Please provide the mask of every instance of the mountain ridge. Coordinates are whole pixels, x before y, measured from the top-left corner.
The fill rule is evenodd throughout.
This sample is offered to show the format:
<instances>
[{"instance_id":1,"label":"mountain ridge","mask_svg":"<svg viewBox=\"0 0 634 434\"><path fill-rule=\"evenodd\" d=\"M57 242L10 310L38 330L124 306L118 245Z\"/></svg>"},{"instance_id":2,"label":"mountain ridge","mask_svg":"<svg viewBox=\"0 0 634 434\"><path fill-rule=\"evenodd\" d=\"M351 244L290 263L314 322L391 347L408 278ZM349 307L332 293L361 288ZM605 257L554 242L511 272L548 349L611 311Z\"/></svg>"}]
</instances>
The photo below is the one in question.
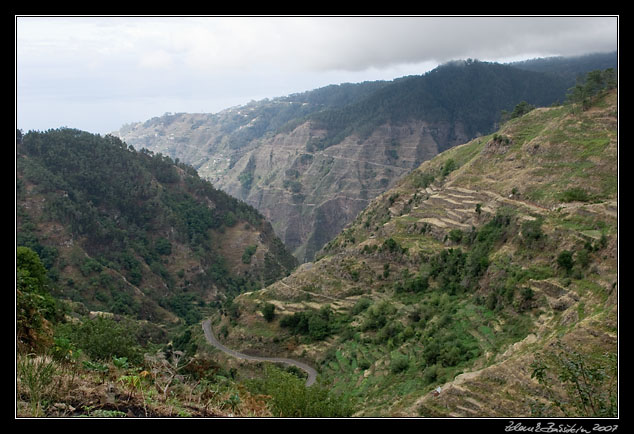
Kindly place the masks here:
<instances>
[{"instance_id":1,"label":"mountain ridge","mask_svg":"<svg viewBox=\"0 0 634 434\"><path fill-rule=\"evenodd\" d=\"M37 252L56 281L58 295L86 304L92 310L102 310L156 320L162 318L168 322L191 321L196 317L183 308L195 301L209 303L222 300L239 292L242 286L252 287L261 286L289 272L297 264L274 234L270 225L256 210L216 189L199 177L193 168L147 151L138 152L112 136L103 137L72 129L60 129L43 132L30 132L18 138L16 165L16 216L17 244L29 247ZM249 245L255 249L248 257L243 257Z\"/></svg>"},{"instance_id":2,"label":"mountain ridge","mask_svg":"<svg viewBox=\"0 0 634 434\"><path fill-rule=\"evenodd\" d=\"M438 152L491 131L499 120L500 110L509 111L522 100L539 107L564 100L566 91L574 84L569 73L565 78L539 72L525 71L510 66L470 60L446 64L422 76L403 77L389 82L370 82L333 86L229 109L217 115L199 115L177 114L154 119L151 126L139 123L122 128L117 134L133 146L151 149L193 165L201 175L219 188L259 209L272 224L276 233L301 262L314 258L314 254L365 206L370 198L392 186L398 178ZM336 210L340 215L335 219L324 218Z\"/></svg>"}]
</instances>

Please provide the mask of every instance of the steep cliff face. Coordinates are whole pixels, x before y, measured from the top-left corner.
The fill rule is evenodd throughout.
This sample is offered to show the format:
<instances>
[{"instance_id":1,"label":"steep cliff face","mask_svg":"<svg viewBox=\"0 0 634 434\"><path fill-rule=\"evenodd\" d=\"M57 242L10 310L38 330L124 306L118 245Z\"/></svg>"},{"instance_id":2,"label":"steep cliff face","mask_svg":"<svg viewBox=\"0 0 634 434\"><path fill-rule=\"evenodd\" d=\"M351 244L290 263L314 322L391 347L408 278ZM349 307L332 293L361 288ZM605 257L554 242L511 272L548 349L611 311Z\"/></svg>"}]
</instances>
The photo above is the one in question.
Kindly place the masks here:
<instances>
[{"instance_id":1,"label":"steep cliff face","mask_svg":"<svg viewBox=\"0 0 634 434\"><path fill-rule=\"evenodd\" d=\"M368 138L362 139L355 135L351 135L339 143L319 151L310 151L310 141L325 134L308 123L302 124L289 133L275 135L241 157L236 164L216 180L216 185L233 196L240 198L260 210L267 219L272 222L276 232L300 261L310 261L321 247L332 238L367 205L369 201L389 188L402 176L421 163L437 154L439 137L446 143L447 137L455 134L449 125L432 125L422 120L396 126L386 124L376 128ZM459 133L456 140L467 139Z\"/></svg>"}]
</instances>

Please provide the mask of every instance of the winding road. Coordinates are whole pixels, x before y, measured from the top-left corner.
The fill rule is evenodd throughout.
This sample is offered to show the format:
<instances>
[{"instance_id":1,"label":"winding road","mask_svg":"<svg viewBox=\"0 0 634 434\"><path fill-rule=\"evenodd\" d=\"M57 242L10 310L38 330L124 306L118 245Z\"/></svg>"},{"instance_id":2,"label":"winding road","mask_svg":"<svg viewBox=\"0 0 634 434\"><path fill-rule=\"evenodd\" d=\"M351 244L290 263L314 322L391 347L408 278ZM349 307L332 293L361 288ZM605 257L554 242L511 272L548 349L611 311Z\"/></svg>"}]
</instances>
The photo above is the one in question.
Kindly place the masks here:
<instances>
[{"instance_id":1,"label":"winding road","mask_svg":"<svg viewBox=\"0 0 634 434\"><path fill-rule=\"evenodd\" d=\"M206 338L209 343L220 350L234 357L254 361L258 361L278 363L294 366L307 372L308 376L306 383L307 387L312 385L316 381L317 371L309 365L303 363L292 359L282 358L277 358L254 356L243 354L228 348L218 341L213 333L211 326L211 321L208 319L202 322L202 327Z\"/></svg>"}]
</instances>

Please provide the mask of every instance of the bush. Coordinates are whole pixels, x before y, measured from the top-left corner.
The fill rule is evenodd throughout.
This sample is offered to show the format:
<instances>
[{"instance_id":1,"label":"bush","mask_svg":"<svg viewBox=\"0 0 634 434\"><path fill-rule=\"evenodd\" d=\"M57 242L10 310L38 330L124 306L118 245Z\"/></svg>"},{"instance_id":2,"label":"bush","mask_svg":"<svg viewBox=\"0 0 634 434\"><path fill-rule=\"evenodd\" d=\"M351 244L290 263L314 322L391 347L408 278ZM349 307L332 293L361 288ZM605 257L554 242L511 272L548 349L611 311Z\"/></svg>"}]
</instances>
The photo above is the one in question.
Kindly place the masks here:
<instances>
[{"instance_id":1,"label":"bush","mask_svg":"<svg viewBox=\"0 0 634 434\"><path fill-rule=\"evenodd\" d=\"M449 238L452 242L459 243L460 243L463 237L463 233L461 230L457 229L454 229L449 232Z\"/></svg>"},{"instance_id":2,"label":"bush","mask_svg":"<svg viewBox=\"0 0 634 434\"><path fill-rule=\"evenodd\" d=\"M23 395L27 394L32 416L36 417L43 416L42 411L45 401L57 402L53 396L57 388L55 380L59 374L57 365L52 359L46 356L37 356L33 354L23 355L18 353L16 361L16 374L18 394Z\"/></svg>"},{"instance_id":3,"label":"bush","mask_svg":"<svg viewBox=\"0 0 634 434\"><path fill-rule=\"evenodd\" d=\"M280 321L280 326L290 329L292 333L296 334L307 335L311 340L316 341L325 339L333 333L335 328L332 324L332 312L328 306L324 306L318 311L313 311L297 312L292 315L286 316Z\"/></svg>"},{"instance_id":4,"label":"bush","mask_svg":"<svg viewBox=\"0 0 634 434\"><path fill-rule=\"evenodd\" d=\"M46 321L57 321L61 319L61 311L57 303L50 293L49 282L45 268L36 252L27 247L19 246L16 251L16 329L18 345L27 349L33 349L41 344L45 344L51 338L45 326Z\"/></svg>"},{"instance_id":5,"label":"bush","mask_svg":"<svg viewBox=\"0 0 634 434\"><path fill-rule=\"evenodd\" d=\"M574 201L583 202L587 202L591 199L588 193L583 189L579 187L575 187L565 191L561 194L560 199L564 202L576 202Z\"/></svg>"},{"instance_id":6,"label":"bush","mask_svg":"<svg viewBox=\"0 0 634 434\"><path fill-rule=\"evenodd\" d=\"M570 272L572 270L574 263L573 256L572 252L568 251L569 250L564 250L558 255L557 260L557 264L558 264L560 268L564 269L566 272Z\"/></svg>"},{"instance_id":7,"label":"bush","mask_svg":"<svg viewBox=\"0 0 634 434\"><path fill-rule=\"evenodd\" d=\"M367 316L365 320L361 326L362 331L374 330L378 330L382 328L386 325L388 321L388 317L393 314L397 309L389 303L390 302L386 300L370 307L367 311Z\"/></svg>"},{"instance_id":8,"label":"bush","mask_svg":"<svg viewBox=\"0 0 634 434\"><path fill-rule=\"evenodd\" d=\"M242 256L242 262L246 264L250 264L251 262L252 256L256 253L257 247L257 245L250 245L246 247L244 252Z\"/></svg>"},{"instance_id":9,"label":"bush","mask_svg":"<svg viewBox=\"0 0 634 434\"><path fill-rule=\"evenodd\" d=\"M392 238L390 238L385 241L381 247L381 251L385 251L386 250L390 252L391 253L395 253L404 254L407 250L408 249L402 247L399 243Z\"/></svg>"},{"instance_id":10,"label":"bush","mask_svg":"<svg viewBox=\"0 0 634 434\"><path fill-rule=\"evenodd\" d=\"M543 396L549 397L550 403L546 405L534 403L532 410L535 416L539 417L558 416L562 414L568 417L588 417L603 418L618 417L618 365L616 352L598 355L581 353L559 342L549 352L537 355L531 366L532 370L531 378L535 378L544 389Z\"/></svg>"},{"instance_id":11,"label":"bush","mask_svg":"<svg viewBox=\"0 0 634 434\"><path fill-rule=\"evenodd\" d=\"M262 311L264 318L267 322L271 322L274 319L275 315L275 305L271 303L266 303Z\"/></svg>"},{"instance_id":12,"label":"bush","mask_svg":"<svg viewBox=\"0 0 634 434\"><path fill-rule=\"evenodd\" d=\"M397 374L406 371L409 367L409 359L403 355L399 355L391 359L390 370L392 374Z\"/></svg>"},{"instance_id":13,"label":"bush","mask_svg":"<svg viewBox=\"0 0 634 434\"><path fill-rule=\"evenodd\" d=\"M160 238L156 241L155 246L155 250L157 254L162 255L170 255L172 251L172 246L169 240L168 240L164 238Z\"/></svg>"},{"instance_id":14,"label":"bush","mask_svg":"<svg viewBox=\"0 0 634 434\"><path fill-rule=\"evenodd\" d=\"M543 219L539 217L539 219L523 222L521 229L521 233L522 237L528 245L531 245L545 237L542 227Z\"/></svg>"},{"instance_id":15,"label":"bush","mask_svg":"<svg viewBox=\"0 0 634 434\"><path fill-rule=\"evenodd\" d=\"M132 363L139 363L142 359L140 348L137 344L133 327L123 322L118 322L113 319L99 316L94 319L85 321L78 326L74 324L64 324L58 328L57 332L59 337L68 339L84 352L92 359L103 361L107 361L111 360L113 356L122 357L127 357Z\"/></svg>"},{"instance_id":16,"label":"bush","mask_svg":"<svg viewBox=\"0 0 634 434\"><path fill-rule=\"evenodd\" d=\"M457 168L457 165L453 159L448 159L444 164L441 170L441 174L444 178Z\"/></svg>"},{"instance_id":17,"label":"bush","mask_svg":"<svg viewBox=\"0 0 634 434\"><path fill-rule=\"evenodd\" d=\"M270 403L272 412L275 417L292 417L305 418L328 417L334 418L339 417L348 417L352 415L354 409L351 401L344 397L336 395L327 388L318 384L306 387L304 381L293 374L272 366L267 366L265 372L265 378L251 382L250 387L254 393L267 395L271 397Z\"/></svg>"},{"instance_id":18,"label":"bush","mask_svg":"<svg viewBox=\"0 0 634 434\"><path fill-rule=\"evenodd\" d=\"M330 333L330 329L329 325L328 320L320 315L313 314L309 317L308 324L308 330L309 336L312 340L316 341L325 339Z\"/></svg>"},{"instance_id":19,"label":"bush","mask_svg":"<svg viewBox=\"0 0 634 434\"><path fill-rule=\"evenodd\" d=\"M362 312L369 308L372 303L371 299L365 298L360 298L355 304L352 309L351 313L354 315L357 315Z\"/></svg>"},{"instance_id":20,"label":"bush","mask_svg":"<svg viewBox=\"0 0 634 434\"><path fill-rule=\"evenodd\" d=\"M415 188L426 188L433 183L435 179L434 175L427 173L416 171L412 176L412 183Z\"/></svg>"}]
</instances>

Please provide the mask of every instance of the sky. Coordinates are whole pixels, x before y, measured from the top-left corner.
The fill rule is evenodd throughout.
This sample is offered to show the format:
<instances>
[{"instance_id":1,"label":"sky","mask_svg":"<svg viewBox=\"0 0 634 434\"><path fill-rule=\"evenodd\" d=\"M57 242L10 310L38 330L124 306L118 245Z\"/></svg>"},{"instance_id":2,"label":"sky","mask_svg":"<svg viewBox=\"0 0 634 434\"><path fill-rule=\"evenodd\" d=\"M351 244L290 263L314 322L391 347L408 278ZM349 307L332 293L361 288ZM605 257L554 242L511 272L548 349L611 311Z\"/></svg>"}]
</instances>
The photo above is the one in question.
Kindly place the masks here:
<instances>
[{"instance_id":1,"label":"sky","mask_svg":"<svg viewBox=\"0 0 634 434\"><path fill-rule=\"evenodd\" d=\"M215 113L227 108L266 98L274 98L334 84L393 79L408 75L420 75L448 61L468 58L494 62L505 62L551 56L572 56L598 52L610 52L618 49L618 16L247 16L26 16L15 16L15 97L16 127L24 131L68 127L104 135L115 131L125 124L143 121L168 112Z\"/></svg>"}]
</instances>

